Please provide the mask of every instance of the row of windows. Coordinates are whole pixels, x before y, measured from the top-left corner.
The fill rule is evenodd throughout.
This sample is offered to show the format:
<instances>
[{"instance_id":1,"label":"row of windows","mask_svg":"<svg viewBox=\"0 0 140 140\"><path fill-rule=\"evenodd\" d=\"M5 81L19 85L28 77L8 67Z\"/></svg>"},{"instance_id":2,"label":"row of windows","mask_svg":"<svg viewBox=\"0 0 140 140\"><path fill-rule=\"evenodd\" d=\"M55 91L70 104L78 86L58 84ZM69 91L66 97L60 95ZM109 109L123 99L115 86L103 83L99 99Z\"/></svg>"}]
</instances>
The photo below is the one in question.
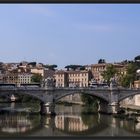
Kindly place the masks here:
<instances>
[{"instance_id":1,"label":"row of windows","mask_svg":"<svg viewBox=\"0 0 140 140\"><path fill-rule=\"evenodd\" d=\"M8 79L14 79L23 78L27 79L28 78L28 79L32 77L18 77L12 76L13 77L9 76L11 77L3 77L6 79L10 78Z\"/></svg>"},{"instance_id":2,"label":"row of windows","mask_svg":"<svg viewBox=\"0 0 140 140\"><path fill-rule=\"evenodd\" d=\"M76 76L87 76L87 73L81 73L83 74L79 73L81 74L69 74L69 77ZM61 77L65 74L58 74L58 77Z\"/></svg>"},{"instance_id":3,"label":"row of windows","mask_svg":"<svg viewBox=\"0 0 140 140\"><path fill-rule=\"evenodd\" d=\"M25 76L27 77L23 76L19 76L19 78L31 78L31 76Z\"/></svg>"},{"instance_id":4,"label":"row of windows","mask_svg":"<svg viewBox=\"0 0 140 140\"><path fill-rule=\"evenodd\" d=\"M19 82L24 84L25 82L25 84L28 83L29 84L31 82L25 81L26 82L23 81Z\"/></svg>"},{"instance_id":5,"label":"row of windows","mask_svg":"<svg viewBox=\"0 0 140 140\"><path fill-rule=\"evenodd\" d=\"M76 76L81 76L79 75L83 76L86 76L87 74L88 73L84 73L80 74L69 74L69 77Z\"/></svg>"},{"instance_id":6,"label":"row of windows","mask_svg":"<svg viewBox=\"0 0 140 140\"><path fill-rule=\"evenodd\" d=\"M30 81L30 79L26 80L28 79L21 79L18 81Z\"/></svg>"},{"instance_id":7,"label":"row of windows","mask_svg":"<svg viewBox=\"0 0 140 140\"><path fill-rule=\"evenodd\" d=\"M69 81L80 81L80 80L80 79L69 79ZM84 80L83 78L81 79L82 81L87 81L86 77Z\"/></svg>"},{"instance_id":8,"label":"row of windows","mask_svg":"<svg viewBox=\"0 0 140 140\"><path fill-rule=\"evenodd\" d=\"M58 79L59 83L60 81L63 82L63 79Z\"/></svg>"},{"instance_id":9,"label":"row of windows","mask_svg":"<svg viewBox=\"0 0 140 140\"><path fill-rule=\"evenodd\" d=\"M97 68L93 68L93 71L96 71L105 70L105 67L101 67Z\"/></svg>"},{"instance_id":10,"label":"row of windows","mask_svg":"<svg viewBox=\"0 0 140 140\"><path fill-rule=\"evenodd\" d=\"M23 78L21 79L21 78L18 80L22 80L22 79L25 80L30 80L32 78Z\"/></svg>"},{"instance_id":11,"label":"row of windows","mask_svg":"<svg viewBox=\"0 0 140 140\"><path fill-rule=\"evenodd\" d=\"M62 77L64 75L62 74L58 74L58 77Z\"/></svg>"}]
</instances>

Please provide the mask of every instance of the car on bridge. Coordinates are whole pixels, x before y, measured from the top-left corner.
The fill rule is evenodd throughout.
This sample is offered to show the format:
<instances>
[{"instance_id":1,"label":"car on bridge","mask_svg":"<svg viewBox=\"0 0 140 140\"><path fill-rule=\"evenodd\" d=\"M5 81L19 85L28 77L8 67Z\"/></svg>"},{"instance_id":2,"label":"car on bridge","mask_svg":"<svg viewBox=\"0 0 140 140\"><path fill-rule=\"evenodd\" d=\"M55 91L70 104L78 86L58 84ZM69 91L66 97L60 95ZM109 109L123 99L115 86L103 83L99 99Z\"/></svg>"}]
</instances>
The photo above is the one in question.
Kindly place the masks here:
<instances>
[{"instance_id":1,"label":"car on bridge","mask_svg":"<svg viewBox=\"0 0 140 140\"><path fill-rule=\"evenodd\" d=\"M89 86L89 87L93 88L97 88L98 86L98 82L97 84L96 80L91 80L91 82Z\"/></svg>"}]
</instances>

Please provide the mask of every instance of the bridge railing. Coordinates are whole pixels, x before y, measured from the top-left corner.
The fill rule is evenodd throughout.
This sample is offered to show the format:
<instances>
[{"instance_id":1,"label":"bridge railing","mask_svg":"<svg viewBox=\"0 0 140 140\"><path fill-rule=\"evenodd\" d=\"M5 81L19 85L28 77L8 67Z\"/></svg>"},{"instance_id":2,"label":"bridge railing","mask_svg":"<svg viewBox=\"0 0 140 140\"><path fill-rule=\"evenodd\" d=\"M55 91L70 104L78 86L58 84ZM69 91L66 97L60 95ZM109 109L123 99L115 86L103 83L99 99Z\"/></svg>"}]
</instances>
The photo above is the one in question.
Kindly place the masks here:
<instances>
[{"instance_id":1,"label":"bridge railing","mask_svg":"<svg viewBox=\"0 0 140 140\"><path fill-rule=\"evenodd\" d=\"M30 87L24 86L26 87L22 86L24 87L20 87L6 86L0 86L0 90L110 90L110 87L93 87L95 88L91 87L56 87L50 88L36 87ZM122 91L120 90L124 91L127 90L125 91L139 90L140 90L140 89L135 89L125 88L115 87L111 89L114 90L118 90Z\"/></svg>"},{"instance_id":2,"label":"bridge railing","mask_svg":"<svg viewBox=\"0 0 140 140\"><path fill-rule=\"evenodd\" d=\"M75 89L79 90L77 89L82 90L87 89L91 90L94 89L92 90L97 89L111 89L108 87L93 87L95 88L91 87L55 87L55 89L59 89L59 90L63 89L70 90L77 90Z\"/></svg>"}]
</instances>

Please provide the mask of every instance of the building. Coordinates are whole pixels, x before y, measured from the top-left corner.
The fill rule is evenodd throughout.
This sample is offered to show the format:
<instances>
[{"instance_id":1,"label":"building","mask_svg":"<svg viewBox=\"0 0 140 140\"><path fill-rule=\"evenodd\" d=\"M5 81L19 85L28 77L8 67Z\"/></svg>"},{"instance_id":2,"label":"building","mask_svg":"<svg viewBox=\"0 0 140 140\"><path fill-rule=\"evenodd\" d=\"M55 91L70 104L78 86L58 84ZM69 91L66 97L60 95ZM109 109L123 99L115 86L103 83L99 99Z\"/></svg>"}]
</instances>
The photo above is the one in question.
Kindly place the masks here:
<instances>
[{"instance_id":1,"label":"building","mask_svg":"<svg viewBox=\"0 0 140 140\"><path fill-rule=\"evenodd\" d=\"M48 69L44 69L44 77L42 78L46 79L49 78L53 78L54 80L54 76L55 72L56 71Z\"/></svg>"},{"instance_id":2,"label":"building","mask_svg":"<svg viewBox=\"0 0 140 140\"><path fill-rule=\"evenodd\" d=\"M121 105L131 105L140 106L140 95L135 95L135 96L124 99L121 103ZM139 87L140 89L140 70L139 68L136 72L136 79L138 79L134 81L134 88L138 89Z\"/></svg>"},{"instance_id":3,"label":"building","mask_svg":"<svg viewBox=\"0 0 140 140\"><path fill-rule=\"evenodd\" d=\"M68 73L66 71L60 70L55 72L55 77L54 75L55 79L55 86L58 87L67 87L68 85Z\"/></svg>"},{"instance_id":4,"label":"building","mask_svg":"<svg viewBox=\"0 0 140 140\"><path fill-rule=\"evenodd\" d=\"M77 87L88 87L89 83L90 79L91 81L91 76L89 71L85 70L77 70L75 71L67 71L68 75L68 86L70 87L74 87L72 86Z\"/></svg>"},{"instance_id":5,"label":"building","mask_svg":"<svg viewBox=\"0 0 140 140\"><path fill-rule=\"evenodd\" d=\"M31 80L32 74L28 73L19 73L18 76L18 83L21 84L30 84L31 82Z\"/></svg>"},{"instance_id":6,"label":"building","mask_svg":"<svg viewBox=\"0 0 140 140\"><path fill-rule=\"evenodd\" d=\"M14 84L27 84L25 83L30 84L31 82L31 80L32 74L26 73L8 73L4 75L3 76L3 83Z\"/></svg>"},{"instance_id":7,"label":"building","mask_svg":"<svg viewBox=\"0 0 140 140\"><path fill-rule=\"evenodd\" d=\"M140 95L134 95L136 96L129 97L121 101L120 104L122 106L132 105L135 106L140 106Z\"/></svg>"},{"instance_id":8,"label":"building","mask_svg":"<svg viewBox=\"0 0 140 140\"><path fill-rule=\"evenodd\" d=\"M8 73L4 75L3 76L3 83L13 84L18 83L18 73Z\"/></svg>"},{"instance_id":9,"label":"building","mask_svg":"<svg viewBox=\"0 0 140 140\"><path fill-rule=\"evenodd\" d=\"M102 75L102 73L106 70L109 65L113 65L117 70L120 74L126 74L126 67L124 65L117 63L112 63L114 64L108 63L100 63L102 64L97 64L87 65L86 68L87 70L91 70L92 75L95 80L99 83L103 81L104 81L104 79ZM115 78L118 79L118 77Z\"/></svg>"},{"instance_id":10,"label":"building","mask_svg":"<svg viewBox=\"0 0 140 140\"><path fill-rule=\"evenodd\" d=\"M136 80L134 82L134 88L140 88L140 70L139 68L136 72Z\"/></svg>"},{"instance_id":11,"label":"building","mask_svg":"<svg viewBox=\"0 0 140 140\"><path fill-rule=\"evenodd\" d=\"M89 83L89 82L91 79L91 75L90 71L84 70L72 70L68 71L60 70L58 71L56 71L55 74L56 87L88 87Z\"/></svg>"},{"instance_id":12,"label":"building","mask_svg":"<svg viewBox=\"0 0 140 140\"><path fill-rule=\"evenodd\" d=\"M44 76L44 69L42 68L31 68L31 73L34 74L41 74L39 75Z\"/></svg>"},{"instance_id":13,"label":"building","mask_svg":"<svg viewBox=\"0 0 140 140\"><path fill-rule=\"evenodd\" d=\"M104 72L102 71L105 71L108 65L109 64L104 63L102 64L94 64L87 66L90 67L92 74L94 79L98 82L103 80L103 78L101 74Z\"/></svg>"}]
</instances>

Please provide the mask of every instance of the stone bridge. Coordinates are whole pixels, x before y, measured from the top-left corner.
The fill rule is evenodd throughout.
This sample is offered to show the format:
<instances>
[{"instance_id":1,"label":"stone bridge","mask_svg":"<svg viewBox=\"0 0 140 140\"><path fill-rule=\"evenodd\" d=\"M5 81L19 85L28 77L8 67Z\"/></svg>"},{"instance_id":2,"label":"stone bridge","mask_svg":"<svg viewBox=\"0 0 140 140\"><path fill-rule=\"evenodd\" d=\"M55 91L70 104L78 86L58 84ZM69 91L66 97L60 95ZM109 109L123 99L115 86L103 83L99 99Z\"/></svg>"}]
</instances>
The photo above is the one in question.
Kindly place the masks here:
<instances>
[{"instance_id":1,"label":"stone bridge","mask_svg":"<svg viewBox=\"0 0 140 140\"><path fill-rule=\"evenodd\" d=\"M52 87L48 88L38 87L0 87L0 96L4 94L12 95L13 94L17 94L22 95L20 94L27 95L28 95L38 99L41 101L41 113L44 114L50 114L54 113L55 107L55 103L60 99L66 96L79 93L80 94L86 94L99 98L99 107L98 111L102 112L111 113L117 113L119 109L119 102L126 98L139 94L140 94L140 89L130 89L114 87L104 88L103 87L97 88L60 88Z\"/></svg>"}]
</instances>

